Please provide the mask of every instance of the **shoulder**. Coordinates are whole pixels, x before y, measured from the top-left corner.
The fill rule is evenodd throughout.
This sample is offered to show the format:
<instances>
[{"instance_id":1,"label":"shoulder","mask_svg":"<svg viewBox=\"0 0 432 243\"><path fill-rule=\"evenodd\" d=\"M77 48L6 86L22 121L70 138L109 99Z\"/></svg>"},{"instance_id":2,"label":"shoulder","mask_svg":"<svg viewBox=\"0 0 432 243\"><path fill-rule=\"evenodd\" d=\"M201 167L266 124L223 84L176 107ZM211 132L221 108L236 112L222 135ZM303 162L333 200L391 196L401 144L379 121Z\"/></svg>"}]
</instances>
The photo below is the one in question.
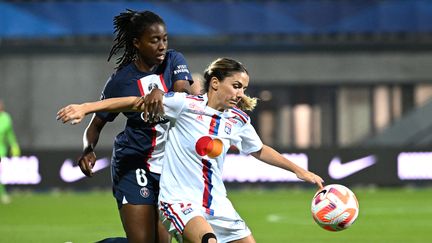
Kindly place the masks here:
<instances>
[{"instance_id":1,"label":"shoulder","mask_svg":"<svg viewBox=\"0 0 432 243\"><path fill-rule=\"evenodd\" d=\"M119 69L115 70L116 71L112 74L112 78L117 78L115 79L124 78L131 75L131 73L134 73L133 65L135 64L131 63Z\"/></svg>"},{"instance_id":2,"label":"shoulder","mask_svg":"<svg viewBox=\"0 0 432 243\"><path fill-rule=\"evenodd\" d=\"M250 123L250 118L245 112L240 109L236 107L229 109L229 115L231 119L234 119L244 124Z\"/></svg>"},{"instance_id":3,"label":"shoulder","mask_svg":"<svg viewBox=\"0 0 432 243\"><path fill-rule=\"evenodd\" d=\"M182 53L177 51L173 49L168 49L166 53L166 60L173 63L184 63L186 60L183 54Z\"/></svg>"},{"instance_id":4,"label":"shoulder","mask_svg":"<svg viewBox=\"0 0 432 243\"><path fill-rule=\"evenodd\" d=\"M131 64L125 66L120 69L115 70L110 77L107 82L111 83L115 83L123 81L127 79L130 79L132 75L133 76L131 68Z\"/></svg>"},{"instance_id":5,"label":"shoulder","mask_svg":"<svg viewBox=\"0 0 432 243\"><path fill-rule=\"evenodd\" d=\"M200 95L196 95L186 94L186 99L192 100L190 101L193 102L201 102L205 101L205 100L204 96Z\"/></svg>"},{"instance_id":6,"label":"shoulder","mask_svg":"<svg viewBox=\"0 0 432 243\"><path fill-rule=\"evenodd\" d=\"M183 100L186 102L191 103L195 103L204 102L205 100L205 98L203 96L199 95L191 95L187 93L183 92L175 92L171 91L166 93L165 93L164 97L168 99L173 98L171 99Z\"/></svg>"},{"instance_id":7,"label":"shoulder","mask_svg":"<svg viewBox=\"0 0 432 243\"><path fill-rule=\"evenodd\" d=\"M168 49L166 52L166 56L171 57L175 57L179 56L183 57L183 54L182 53L177 51L173 49Z\"/></svg>"}]
</instances>

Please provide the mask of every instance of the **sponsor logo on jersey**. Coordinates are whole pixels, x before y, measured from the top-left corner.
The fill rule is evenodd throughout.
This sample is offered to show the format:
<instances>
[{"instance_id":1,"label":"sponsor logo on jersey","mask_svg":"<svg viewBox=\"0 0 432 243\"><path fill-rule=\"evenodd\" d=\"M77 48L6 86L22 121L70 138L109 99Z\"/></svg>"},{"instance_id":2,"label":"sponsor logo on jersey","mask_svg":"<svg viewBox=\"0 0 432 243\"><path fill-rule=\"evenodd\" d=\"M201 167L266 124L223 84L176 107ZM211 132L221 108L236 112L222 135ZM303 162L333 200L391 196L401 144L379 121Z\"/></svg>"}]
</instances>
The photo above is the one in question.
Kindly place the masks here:
<instances>
[{"instance_id":1,"label":"sponsor logo on jersey","mask_svg":"<svg viewBox=\"0 0 432 243\"><path fill-rule=\"evenodd\" d=\"M191 111L192 112L198 114L203 114L205 113L203 108L199 106L195 103L190 103L188 106Z\"/></svg>"},{"instance_id":2,"label":"sponsor logo on jersey","mask_svg":"<svg viewBox=\"0 0 432 243\"><path fill-rule=\"evenodd\" d=\"M175 75L181 73L189 73L189 71L187 65L183 65L185 64L181 65L177 65L176 67L176 71L175 69L174 72Z\"/></svg>"},{"instance_id":3,"label":"sponsor logo on jersey","mask_svg":"<svg viewBox=\"0 0 432 243\"><path fill-rule=\"evenodd\" d=\"M237 124L237 120L233 119L235 118L230 118L228 119L231 123L236 124Z\"/></svg>"},{"instance_id":4,"label":"sponsor logo on jersey","mask_svg":"<svg viewBox=\"0 0 432 243\"><path fill-rule=\"evenodd\" d=\"M145 198L148 198L150 196L150 192L148 188L146 187L142 187L140 190L140 195Z\"/></svg>"},{"instance_id":5,"label":"sponsor logo on jersey","mask_svg":"<svg viewBox=\"0 0 432 243\"><path fill-rule=\"evenodd\" d=\"M213 138L209 136L205 136L198 139L198 140L195 145L196 152L201 156L206 156L206 155L211 158L215 158L219 156L223 151L223 143L220 139L216 138L213 139Z\"/></svg>"},{"instance_id":6,"label":"sponsor logo on jersey","mask_svg":"<svg viewBox=\"0 0 432 243\"><path fill-rule=\"evenodd\" d=\"M196 119L196 120L201 121L203 121L203 116L202 115L198 115Z\"/></svg>"},{"instance_id":7,"label":"sponsor logo on jersey","mask_svg":"<svg viewBox=\"0 0 432 243\"><path fill-rule=\"evenodd\" d=\"M184 215L186 215L192 212L193 212L193 208L189 207L181 210Z\"/></svg>"}]
</instances>

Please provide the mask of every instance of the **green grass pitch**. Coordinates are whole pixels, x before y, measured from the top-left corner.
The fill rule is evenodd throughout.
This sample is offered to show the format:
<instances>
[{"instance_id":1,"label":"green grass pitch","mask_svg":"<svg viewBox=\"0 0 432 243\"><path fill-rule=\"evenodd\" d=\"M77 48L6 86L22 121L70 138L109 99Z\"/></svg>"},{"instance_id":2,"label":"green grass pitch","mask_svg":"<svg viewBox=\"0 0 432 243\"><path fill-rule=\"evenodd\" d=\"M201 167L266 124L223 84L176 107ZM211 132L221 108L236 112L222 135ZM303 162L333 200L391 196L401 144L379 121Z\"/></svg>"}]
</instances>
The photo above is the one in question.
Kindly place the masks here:
<instances>
[{"instance_id":1,"label":"green grass pitch","mask_svg":"<svg viewBox=\"0 0 432 243\"><path fill-rule=\"evenodd\" d=\"M249 225L257 242L261 243L288 242L347 242L351 243L362 242L392 243L397 242L430 242L430 233L432 229L432 188L376 189L352 188L360 202L360 214L356 221L349 229L339 232L328 232L318 227L313 220L310 213L310 202L315 190L309 189L298 189L290 187L286 189L264 190L265 189L229 190L228 194L236 208ZM123 232L114 200L108 191L100 192L54 192L46 193L12 192L12 203L6 205L0 204L0 242L54 242L58 243L69 242L77 243L92 242L108 237L123 236Z\"/></svg>"}]
</instances>

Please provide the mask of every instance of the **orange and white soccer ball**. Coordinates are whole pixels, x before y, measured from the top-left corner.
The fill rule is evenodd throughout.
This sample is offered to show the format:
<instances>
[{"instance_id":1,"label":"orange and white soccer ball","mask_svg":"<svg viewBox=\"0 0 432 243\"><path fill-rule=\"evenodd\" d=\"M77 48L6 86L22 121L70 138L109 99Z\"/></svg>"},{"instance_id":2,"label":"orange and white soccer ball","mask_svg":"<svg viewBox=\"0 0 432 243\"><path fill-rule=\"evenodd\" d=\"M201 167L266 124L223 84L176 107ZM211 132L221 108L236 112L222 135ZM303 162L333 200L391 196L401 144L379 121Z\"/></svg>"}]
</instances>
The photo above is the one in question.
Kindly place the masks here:
<instances>
[{"instance_id":1,"label":"orange and white soccer ball","mask_svg":"<svg viewBox=\"0 0 432 243\"><path fill-rule=\"evenodd\" d=\"M315 194L312 201L311 208L313 218L318 225L324 229L331 231L340 231L345 229L352 225L358 216L359 210L359 205L355 194L348 188L342 185L336 184L331 184L326 186Z\"/></svg>"}]
</instances>

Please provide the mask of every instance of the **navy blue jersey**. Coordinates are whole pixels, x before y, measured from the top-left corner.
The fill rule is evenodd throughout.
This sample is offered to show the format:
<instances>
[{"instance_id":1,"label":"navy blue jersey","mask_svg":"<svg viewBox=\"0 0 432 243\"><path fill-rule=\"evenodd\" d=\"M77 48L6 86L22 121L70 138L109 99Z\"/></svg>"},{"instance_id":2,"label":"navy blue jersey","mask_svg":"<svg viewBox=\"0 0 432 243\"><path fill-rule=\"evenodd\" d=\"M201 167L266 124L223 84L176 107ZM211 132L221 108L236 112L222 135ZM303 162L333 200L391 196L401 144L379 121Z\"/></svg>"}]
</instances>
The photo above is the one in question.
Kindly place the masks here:
<instances>
[{"instance_id":1,"label":"navy blue jersey","mask_svg":"<svg viewBox=\"0 0 432 243\"><path fill-rule=\"evenodd\" d=\"M127 118L127 122L124 131L116 136L113 153L115 153L117 161L113 161L119 170L127 170L137 168L146 168L155 173L160 173L161 169L161 164L160 159L163 155L164 147L167 135L166 131L169 125L166 121L162 121L156 124L150 124L143 121L141 112L125 112L123 113ZM154 88L158 88L166 92L173 91L174 82L178 80L187 80L193 83L192 78L185 59L182 54L173 50L168 50L163 63L156 68L154 72L142 72L138 70L134 63L125 66L113 74L107 82L102 93L101 99L130 96L142 96L149 93ZM106 121L113 121L119 113L99 112L95 114L100 118Z\"/></svg>"}]
</instances>

